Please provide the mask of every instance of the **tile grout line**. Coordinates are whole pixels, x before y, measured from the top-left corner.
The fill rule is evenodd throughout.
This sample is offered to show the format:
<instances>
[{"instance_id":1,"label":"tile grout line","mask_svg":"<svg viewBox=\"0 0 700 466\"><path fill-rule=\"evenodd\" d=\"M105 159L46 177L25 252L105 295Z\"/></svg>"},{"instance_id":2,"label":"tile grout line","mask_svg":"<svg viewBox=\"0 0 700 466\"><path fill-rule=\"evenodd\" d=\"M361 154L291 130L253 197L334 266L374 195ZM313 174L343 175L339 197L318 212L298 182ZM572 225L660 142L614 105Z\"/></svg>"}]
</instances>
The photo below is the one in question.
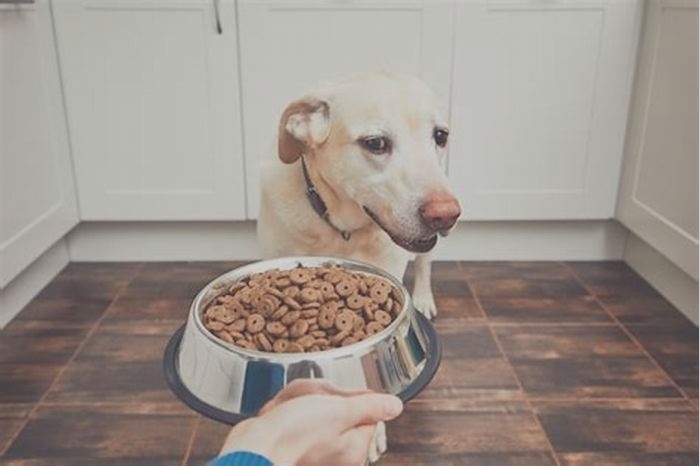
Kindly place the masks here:
<instances>
[{"instance_id":1,"label":"tile grout line","mask_svg":"<svg viewBox=\"0 0 700 466\"><path fill-rule=\"evenodd\" d=\"M513 376L517 383L519 390L523 394L523 398L526 403L532 418L541 431L547 445L556 465L561 466L559 459L548 435L536 413L530 400L516 372L514 367L509 358L503 349L502 345L495 332L488 318L486 318L486 325L499 351L505 360ZM465 282L479 310L487 317L486 313L475 291L472 287L468 279L465 278Z\"/></svg>"},{"instance_id":2,"label":"tile grout line","mask_svg":"<svg viewBox=\"0 0 700 466\"><path fill-rule=\"evenodd\" d=\"M659 370L670 383L680 394L695 411L692 402L685 392L647 350L629 330L608 308L590 288L568 263L562 262L564 266L573 276L578 283L593 297L595 301L613 320L622 331L647 358L657 370Z\"/></svg>"},{"instance_id":3,"label":"tile grout line","mask_svg":"<svg viewBox=\"0 0 700 466\"><path fill-rule=\"evenodd\" d=\"M181 466L187 466L187 464L191 455L194 444L196 437L197 432L202 419L202 415L197 414L197 418L189 438L183 458Z\"/></svg>"},{"instance_id":4,"label":"tile grout line","mask_svg":"<svg viewBox=\"0 0 700 466\"><path fill-rule=\"evenodd\" d=\"M101 323L105 318L108 311L116 301L124 292L144 267L144 263L139 263L132 275L123 287L118 290L112 298L100 317L95 322L69 358L61 367L41 397L34 405L18 428L8 440L2 450L0 450L0 457L4 456L7 451L11 446L29 422L44 403L49 394L68 367L75 359L87 342L94 334Z\"/></svg>"}]
</instances>

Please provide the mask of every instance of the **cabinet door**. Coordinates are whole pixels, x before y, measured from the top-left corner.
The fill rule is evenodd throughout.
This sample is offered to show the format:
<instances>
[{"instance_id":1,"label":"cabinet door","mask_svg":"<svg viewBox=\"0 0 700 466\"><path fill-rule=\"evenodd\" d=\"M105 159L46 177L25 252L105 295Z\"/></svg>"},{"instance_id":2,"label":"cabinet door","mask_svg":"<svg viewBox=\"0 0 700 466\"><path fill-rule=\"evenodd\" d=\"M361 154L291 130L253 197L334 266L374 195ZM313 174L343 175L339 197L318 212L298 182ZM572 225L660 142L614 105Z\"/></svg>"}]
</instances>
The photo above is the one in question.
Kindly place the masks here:
<instances>
[{"instance_id":1,"label":"cabinet door","mask_svg":"<svg viewBox=\"0 0 700 466\"><path fill-rule=\"evenodd\" d=\"M4 286L78 223L71 171L69 148L62 107L58 69L54 46L49 5L48 0L38 0L32 5L0 5L0 139L0 289Z\"/></svg>"},{"instance_id":2,"label":"cabinet door","mask_svg":"<svg viewBox=\"0 0 700 466\"><path fill-rule=\"evenodd\" d=\"M698 279L698 30L698 1L663 0L648 3L630 123L618 210L618 215L623 224L669 259L693 278Z\"/></svg>"},{"instance_id":3,"label":"cabinet door","mask_svg":"<svg viewBox=\"0 0 700 466\"><path fill-rule=\"evenodd\" d=\"M69 124L72 140L81 215L83 220L199 220L240 219L245 217L243 162L240 140L240 119L236 46L235 4L233 0L193 0L189 1L153 0L138 2L123 0L62 0L53 3ZM217 33L215 7L218 3L222 34Z\"/></svg>"},{"instance_id":4,"label":"cabinet door","mask_svg":"<svg viewBox=\"0 0 700 466\"><path fill-rule=\"evenodd\" d=\"M244 0L239 2L242 94L244 114L244 132L248 194L248 213L255 218L259 207L259 161L272 151L279 118L286 104L320 81L337 78L354 73L379 69L394 69L412 73L423 78L446 103L449 96L452 29L452 8L448 3L394 0L372 1L335 1L331 0L289 1L270 1Z\"/></svg>"},{"instance_id":5,"label":"cabinet door","mask_svg":"<svg viewBox=\"0 0 700 466\"><path fill-rule=\"evenodd\" d=\"M589 0L563 1L495 0L457 3L452 113L452 134L449 169L450 178L463 204L463 219L491 220L590 219L613 217L641 14L641 2L634 0Z\"/></svg>"}]
</instances>

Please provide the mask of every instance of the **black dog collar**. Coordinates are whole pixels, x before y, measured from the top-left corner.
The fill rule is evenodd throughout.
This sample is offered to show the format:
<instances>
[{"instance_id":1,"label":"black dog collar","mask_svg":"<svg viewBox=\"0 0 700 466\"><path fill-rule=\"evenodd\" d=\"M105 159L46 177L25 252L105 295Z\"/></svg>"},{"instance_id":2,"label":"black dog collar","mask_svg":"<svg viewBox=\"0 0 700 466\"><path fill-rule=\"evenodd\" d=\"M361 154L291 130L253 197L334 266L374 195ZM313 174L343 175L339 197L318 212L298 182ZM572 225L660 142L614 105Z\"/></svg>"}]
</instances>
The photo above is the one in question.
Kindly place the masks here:
<instances>
[{"instance_id":1,"label":"black dog collar","mask_svg":"<svg viewBox=\"0 0 700 466\"><path fill-rule=\"evenodd\" d=\"M333 224L330 219L327 207L310 178L303 155L301 158L301 163L306 186L306 194L313 209L329 226L339 233L344 240L347 241L351 238L351 233L340 229Z\"/></svg>"}]
</instances>

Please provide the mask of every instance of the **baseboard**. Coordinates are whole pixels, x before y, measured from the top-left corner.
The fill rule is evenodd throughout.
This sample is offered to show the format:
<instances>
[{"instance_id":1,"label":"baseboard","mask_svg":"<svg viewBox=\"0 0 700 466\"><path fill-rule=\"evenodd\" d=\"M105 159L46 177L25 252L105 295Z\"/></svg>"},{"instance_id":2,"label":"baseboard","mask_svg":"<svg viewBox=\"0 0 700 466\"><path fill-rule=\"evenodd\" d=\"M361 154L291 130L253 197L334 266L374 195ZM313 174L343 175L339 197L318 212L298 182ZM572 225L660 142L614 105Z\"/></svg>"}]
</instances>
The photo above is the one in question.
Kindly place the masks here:
<instances>
[{"instance_id":1,"label":"baseboard","mask_svg":"<svg viewBox=\"0 0 700 466\"><path fill-rule=\"evenodd\" d=\"M261 258L255 231L255 222L83 222L67 236L71 261L136 261L253 260ZM622 259L627 231L615 221L534 221L530 222L463 222L446 238L441 238L434 252L434 258L438 260L603 260Z\"/></svg>"},{"instance_id":2,"label":"baseboard","mask_svg":"<svg viewBox=\"0 0 700 466\"><path fill-rule=\"evenodd\" d=\"M698 282L670 261L663 255L634 234L630 232L624 254L624 260L638 273L685 315L697 325L698 321Z\"/></svg>"},{"instance_id":3,"label":"baseboard","mask_svg":"<svg viewBox=\"0 0 700 466\"><path fill-rule=\"evenodd\" d=\"M40 291L69 263L69 255L66 242L62 239L45 252L4 287L0 291L0 329L4 326L26 306L36 294Z\"/></svg>"}]
</instances>

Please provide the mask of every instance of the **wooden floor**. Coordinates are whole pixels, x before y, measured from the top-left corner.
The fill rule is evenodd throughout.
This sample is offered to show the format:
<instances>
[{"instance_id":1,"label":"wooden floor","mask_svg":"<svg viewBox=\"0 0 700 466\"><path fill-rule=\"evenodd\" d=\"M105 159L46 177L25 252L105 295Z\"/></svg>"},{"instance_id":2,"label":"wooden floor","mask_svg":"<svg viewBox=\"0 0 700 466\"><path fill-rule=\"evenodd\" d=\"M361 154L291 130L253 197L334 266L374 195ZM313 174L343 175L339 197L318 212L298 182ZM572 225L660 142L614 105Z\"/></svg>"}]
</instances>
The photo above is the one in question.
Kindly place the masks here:
<instances>
[{"instance_id":1,"label":"wooden floor","mask_svg":"<svg viewBox=\"0 0 700 466\"><path fill-rule=\"evenodd\" d=\"M440 314L435 323L443 343L444 357L435 379L419 397L409 403L404 414L388 426L390 449L380 465L698 465L698 329L621 262L568 263L556 262L485 263L481 262L435 263L433 281ZM190 300L206 282L239 264L230 263L124 264L71 264L0 333L0 465L202 465L217 452L228 427L196 415L168 391L161 372L162 351L170 336L184 322Z\"/></svg>"}]
</instances>

